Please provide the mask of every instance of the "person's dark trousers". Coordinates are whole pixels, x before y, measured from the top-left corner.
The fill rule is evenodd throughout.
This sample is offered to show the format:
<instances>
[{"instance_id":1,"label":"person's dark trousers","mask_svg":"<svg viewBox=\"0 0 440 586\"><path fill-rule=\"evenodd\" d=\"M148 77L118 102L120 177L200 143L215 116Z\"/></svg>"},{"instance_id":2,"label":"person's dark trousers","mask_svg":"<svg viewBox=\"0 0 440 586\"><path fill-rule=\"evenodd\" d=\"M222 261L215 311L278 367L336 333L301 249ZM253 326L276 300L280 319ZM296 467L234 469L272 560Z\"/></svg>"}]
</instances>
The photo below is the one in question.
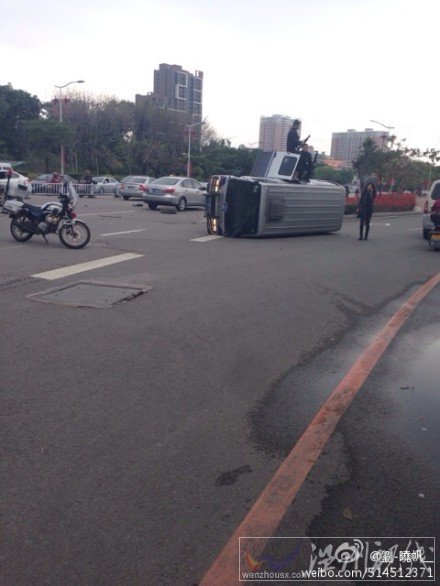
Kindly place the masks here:
<instances>
[{"instance_id":1,"label":"person's dark trousers","mask_svg":"<svg viewBox=\"0 0 440 586\"><path fill-rule=\"evenodd\" d=\"M296 179L301 182L305 169L298 165L296 172Z\"/></svg>"},{"instance_id":2,"label":"person's dark trousers","mask_svg":"<svg viewBox=\"0 0 440 586\"><path fill-rule=\"evenodd\" d=\"M296 173L297 173L296 178L299 182L300 181L310 182L311 176L311 171L308 169L304 167L298 167Z\"/></svg>"},{"instance_id":3,"label":"person's dark trousers","mask_svg":"<svg viewBox=\"0 0 440 586\"><path fill-rule=\"evenodd\" d=\"M360 233L359 240L367 240L368 238L370 227L371 215L369 214L367 215L361 215L360 218ZM364 228L365 225L365 236L363 236Z\"/></svg>"}]
</instances>

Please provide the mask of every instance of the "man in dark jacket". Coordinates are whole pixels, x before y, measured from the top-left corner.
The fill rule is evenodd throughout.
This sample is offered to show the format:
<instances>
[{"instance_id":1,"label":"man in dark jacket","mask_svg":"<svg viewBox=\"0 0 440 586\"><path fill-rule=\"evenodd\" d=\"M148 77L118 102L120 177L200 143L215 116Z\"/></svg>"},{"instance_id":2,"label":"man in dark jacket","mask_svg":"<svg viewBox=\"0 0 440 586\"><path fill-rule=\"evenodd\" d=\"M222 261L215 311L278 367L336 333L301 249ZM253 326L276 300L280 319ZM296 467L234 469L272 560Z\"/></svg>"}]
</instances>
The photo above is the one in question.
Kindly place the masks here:
<instances>
[{"instance_id":1,"label":"man in dark jacket","mask_svg":"<svg viewBox=\"0 0 440 586\"><path fill-rule=\"evenodd\" d=\"M308 150L308 144L303 144L301 151L299 160L296 171L296 180L301 181L309 182L311 178L313 169L313 165L311 153Z\"/></svg>"},{"instance_id":2,"label":"man in dark jacket","mask_svg":"<svg viewBox=\"0 0 440 586\"><path fill-rule=\"evenodd\" d=\"M295 153L299 151L300 144L300 140L299 136L298 129L300 125L300 121L296 119L293 123L291 128L288 133L287 138L287 145L286 150L291 153Z\"/></svg>"}]
</instances>

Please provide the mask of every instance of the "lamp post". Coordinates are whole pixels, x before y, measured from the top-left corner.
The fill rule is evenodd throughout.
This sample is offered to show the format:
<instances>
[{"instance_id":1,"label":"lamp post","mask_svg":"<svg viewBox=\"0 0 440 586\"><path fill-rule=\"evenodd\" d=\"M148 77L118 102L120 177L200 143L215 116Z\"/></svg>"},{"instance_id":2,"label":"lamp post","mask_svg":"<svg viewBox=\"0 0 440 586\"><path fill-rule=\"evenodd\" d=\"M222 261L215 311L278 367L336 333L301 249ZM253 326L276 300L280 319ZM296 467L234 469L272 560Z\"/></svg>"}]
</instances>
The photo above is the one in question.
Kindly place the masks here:
<instances>
[{"instance_id":1,"label":"lamp post","mask_svg":"<svg viewBox=\"0 0 440 586\"><path fill-rule=\"evenodd\" d=\"M63 121L62 96L62 89L72 84L80 83L84 83L84 80L74 80L60 86L56 85L55 86L59 91L59 122L62 123ZM64 145L61 141L60 150L60 171L61 175L64 175Z\"/></svg>"},{"instance_id":2,"label":"lamp post","mask_svg":"<svg viewBox=\"0 0 440 586\"><path fill-rule=\"evenodd\" d=\"M392 131L395 127L387 125L375 120L371 120L369 121L380 125L388 130L389 137L391 138L391 129ZM389 196L392 193L393 181L392 177L390 177L389 184ZM391 142L391 147L393 144L393 139Z\"/></svg>"},{"instance_id":3,"label":"lamp post","mask_svg":"<svg viewBox=\"0 0 440 586\"><path fill-rule=\"evenodd\" d=\"M196 126L206 124L204 123L206 122L202 121L201 122L197 122L192 124L187 124L186 127L188 130L188 144L187 163L187 177L189 178L191 174L191 142L192 128Z\"/></svg>"},{"instance_id":4,"label":"lamp post","mask_svg":"<svg viewBox=\"0 0 440 586\"><path fill-rule=\"evenodd\" d=\"M395 127L386 125L378 121L374 120L371 120L369 121L380 125L388 130L389 138L391 138L391 130L395 129Z\"/></svg>"}]
</instances>

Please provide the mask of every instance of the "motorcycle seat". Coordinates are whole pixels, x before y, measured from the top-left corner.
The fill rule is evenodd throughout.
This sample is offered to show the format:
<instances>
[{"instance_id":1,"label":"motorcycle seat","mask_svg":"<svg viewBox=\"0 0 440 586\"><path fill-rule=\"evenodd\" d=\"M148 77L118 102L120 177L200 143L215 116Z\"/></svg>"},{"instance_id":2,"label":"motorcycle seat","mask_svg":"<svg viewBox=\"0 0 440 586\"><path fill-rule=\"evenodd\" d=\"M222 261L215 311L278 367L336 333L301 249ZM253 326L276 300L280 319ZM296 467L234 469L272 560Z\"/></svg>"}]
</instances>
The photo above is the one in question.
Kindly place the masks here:
<instances>
[{"instance_id":1,"label":"motorcycle seat","mask_svg":"<svg viewBox=\"0 0 440 586\"><path fill-rule=\"evenodd\" d=\"M23 204L23 208L25 208L31 211L41 211L41 206L35 206L26 202Z\"/></svg>"}]
</instances>

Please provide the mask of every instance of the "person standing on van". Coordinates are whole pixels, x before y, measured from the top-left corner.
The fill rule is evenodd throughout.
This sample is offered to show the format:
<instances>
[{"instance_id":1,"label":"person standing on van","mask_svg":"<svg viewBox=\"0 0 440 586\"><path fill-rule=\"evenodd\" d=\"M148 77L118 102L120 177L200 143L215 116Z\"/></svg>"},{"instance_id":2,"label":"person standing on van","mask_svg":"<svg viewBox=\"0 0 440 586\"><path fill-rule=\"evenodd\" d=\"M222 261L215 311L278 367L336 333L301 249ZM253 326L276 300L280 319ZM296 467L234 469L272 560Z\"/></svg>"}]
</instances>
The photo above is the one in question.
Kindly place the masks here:
<instances>
[{"instance_id":1,"label":"person standing on van","mask_svg":"<svg viewBox=\"0 0 440 586\"><path fill-rule=\"evenodd\" d=\"M300 125L300 121L296 119L293 122L292 126L289 131L287 137L287 144L286 148L287 152L292 153L298 153L300 146L300 139L298 129Z\"/></svg>"},{"instance_id":2,"label":"person standing on van","mask_svg":"<svg viewBox=\"0 0 440 586\"><path fill-rule=\"evenodd\" d=\"M358 210L357 210L360 221L360 233L359 240L367 240L370 228L370 223L373 212L373 208L374 200L376 196L376 186L372 183L368 183L364 189L362 190L359 202ZM364 225L365 227L365 236L363 235L364 231Z\"/></svg>"},{"instance_id":3,"label":"person standing on van","mask_svg":"<svg viewBox=\"0 0 440 586\"><path fill-rule=\"evenodd\" d=\"M296 174L296 179L299 181L309 182L312 176L313 168L313 163L311 154L308 150L308 145L303 143L297 167Z\"/></svg>"}]
</instances>

